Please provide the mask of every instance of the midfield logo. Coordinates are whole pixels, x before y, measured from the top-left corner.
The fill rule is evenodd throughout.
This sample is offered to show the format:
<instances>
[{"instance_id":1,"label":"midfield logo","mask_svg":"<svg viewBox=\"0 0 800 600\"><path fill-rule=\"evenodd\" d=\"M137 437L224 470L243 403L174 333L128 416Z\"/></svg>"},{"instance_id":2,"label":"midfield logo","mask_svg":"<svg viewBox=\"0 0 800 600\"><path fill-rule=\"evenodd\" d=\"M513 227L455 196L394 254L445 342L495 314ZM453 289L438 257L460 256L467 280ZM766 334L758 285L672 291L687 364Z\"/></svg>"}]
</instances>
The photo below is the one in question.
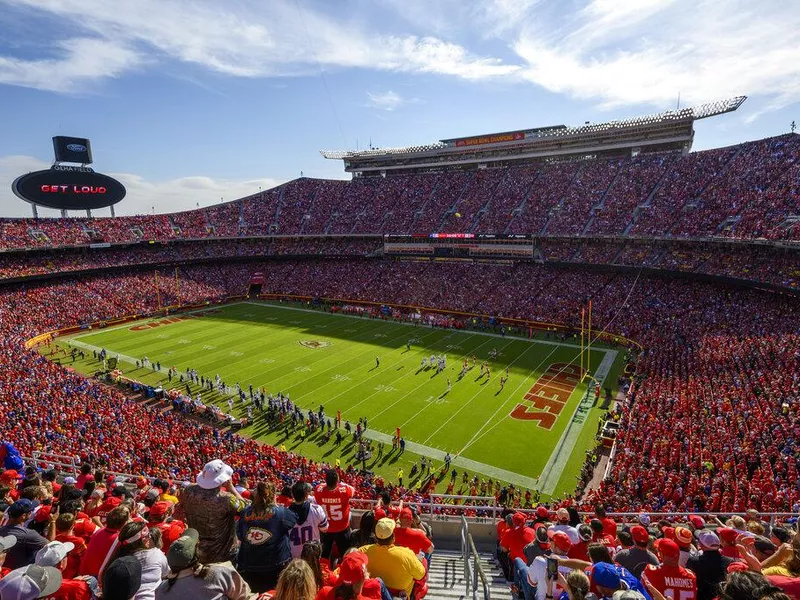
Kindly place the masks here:
<instances>
[{"instance_id":1,"label":"midfield logo","mask_svg":"<svg viewBox=\"0 0 800 600\"><path fill-rule=\"evenodd\" d=\"M306 340L302 340L298 342L303 346L312 349L318 349L327 347L333 344L329 341Z\"/></svg>"}]
</instances>

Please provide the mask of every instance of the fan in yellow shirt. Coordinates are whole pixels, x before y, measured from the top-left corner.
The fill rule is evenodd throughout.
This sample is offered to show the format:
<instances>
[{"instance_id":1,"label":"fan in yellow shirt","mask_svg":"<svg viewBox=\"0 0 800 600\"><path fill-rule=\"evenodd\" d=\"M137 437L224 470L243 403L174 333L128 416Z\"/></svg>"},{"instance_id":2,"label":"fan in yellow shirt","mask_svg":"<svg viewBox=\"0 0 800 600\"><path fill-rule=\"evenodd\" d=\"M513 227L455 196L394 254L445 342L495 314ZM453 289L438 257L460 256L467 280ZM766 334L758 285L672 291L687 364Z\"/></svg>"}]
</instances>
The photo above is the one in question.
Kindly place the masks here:
<instances>
[{"instance_id":1,"label":"fan in yellow shirt","mask_svg":"<svg viewBox=\"0 0 800 600\"><path fill-rule=\"evenodd\" d=\"M377 543L361 547L360 550L368 556L369 573L374 577L380 577L394 595L401 591L405 592L407 597L411 597L415 580L422 580L425 576L425 569L422 563L409 548L394 545L394 531L397 523L389 518L383 518L376 523L375 532Z\"/></svg>"}]
</instances>

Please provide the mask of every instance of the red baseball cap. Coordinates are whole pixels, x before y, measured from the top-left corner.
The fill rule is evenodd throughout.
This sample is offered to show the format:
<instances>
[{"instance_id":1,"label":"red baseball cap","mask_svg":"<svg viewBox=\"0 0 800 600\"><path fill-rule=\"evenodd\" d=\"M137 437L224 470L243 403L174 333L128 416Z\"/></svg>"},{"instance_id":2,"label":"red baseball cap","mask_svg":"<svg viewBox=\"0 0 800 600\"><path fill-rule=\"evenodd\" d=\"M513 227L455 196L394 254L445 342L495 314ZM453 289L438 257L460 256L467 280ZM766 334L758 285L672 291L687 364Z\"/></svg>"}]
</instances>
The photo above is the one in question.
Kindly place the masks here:
<instances>
[{"instance_id":1,"label":"red baseball cap","mask_svg":"<svg viewBox=\"0 0 800 600\"><path fill-rule=\"evenodd\" d=\"M539 505L536 509L536 517L541 519L545 519L549 517L549 510L544 506Z\"/></svg>"},{"instance_id":2,"label":"red baseball cap","mask_svg":"<svg viewBox=\"0 0 800 600\"><path fill-rule=\"evenodd\" d=\"M366 554L357 551L346 554L343 558L339 566L339 574L338 583L352 585L360 582L366 579L367 575L367 570L368 558Z\"/></svg>"},{"instance_id":3,"label":"red baseball cap","mask_svg":"<svg viewBox=\"0 0 800 600\"><path fill-rule=\"evenodd\" d=\"M677 543L669 539L663 538L655 541L655 548L666 558L678 559L680 556L680 549Z\"/></svg>"},{"instance_id":4,"label":"red baseball cap","mask_svg":"<svg viewBox=\"0 0 800 600\"><path fill-rule=\"evenodd\" d=\"M35 513L34 517L34 521L38 523L42 523L48 521L52 510L52 505L46 505L48 506L43 506Z\"/></svg>"},{"instance_id":5,"label":"red baseball cap","mask_svg":"<svg viewBox=\"0 0 800 600\"><path fill-rule=\"evenodd\" d=\"M526 515L520 512L515 512L512 517L512 523L516 526L524 526L527 520Z\"/></svg>"},{"instance_id":6,"label":"red baseball cap","mask_svg":"<svg viewBox=\"0 0 800 600\"><path fill-rule=\"evenodd\" d=\"M731 528L725 527L717 528L716 532L721 541L731 545L735 544L738 533L737 531Z\"/></svg>"},{"instance_id":7,"label":"red baseball cap","mask_svg":"<svg viewBox=\"0 0 800 600\"><path fill-rule=\"evenodd\" d=\"M382 508L376 508L374 512L376 522L381 519L386 517L386 511Z\"/></svg>"},{"instance_id":8,"label":"red baseball cap","mask_svg":"<svg viewBox=\"0 0 800 600\"><path fill-rule=\"evenodd\" d=\"M159 517L165 515L169 510L171 503L167 501L160 501L155 503L154 503L149 512L149 517Z\"/></svg>"},{"instance_id":9,"label":"red baseball cap","mask_svg":"<svg viewBox=\"0 0 800 600\"><path fill-rule=\"evenodd\" d=\"M691 524L697 529L703 529L705 526L705 522L703 518L698 515L690 515L688 519Z\"/></svg>"},{"instance_id":10,"label":"red baseball cap","mask_svg":"<svg viewBox=\"0 0 800 600\"><path fill-rule=\"evenodd\" d=\"M4 471L0 475L0 479L23 479L23 476L17 471L12 469Z\"/></svg>"},{"instance_id":11,"label":"red baseball cap","mask_svg":"<svg viewBox=\"0 0 800 600\"><path fill-rule=\"evenodd\" d=\"M550 538L557 549L563 552L567 552L571 549L572 545L571 541L568 535L562 531L558 531L550 530L548 533Z\"/></svg>"},{"instance_id":12,"label":"red baseball cap","mask_svg":"<svg viewBox=\"0 0 800 600\"><path fill-rule=\"evenodd\" d=\"M675 528L668 526L666 526L662 528L662 533L664 537L664 538L669 539L675 540Z\"/></svg>"},{"instance_id":13,"label":"red baseball cap","mask_svg":"<svg viewBox=\"0 0 800 600\"><path fill-rule=\"evenodd\" d=\"M645 544L649 542L649 534L647 530L642 526L638 525L631 528L630 532L633 539L636 544Z\"/></svg>"},{"instance_id":14,"label":"red baseball cap","mask_svg":"<svg viewBox=\"0 0 800 600\"><path fill-rule=\"evenodd\" d=\"M411 509L409 508L403 508L400 513L399 518L402 519L409 519L409 520L413 519L413 514Z\"/></svg>"}]
</instances>

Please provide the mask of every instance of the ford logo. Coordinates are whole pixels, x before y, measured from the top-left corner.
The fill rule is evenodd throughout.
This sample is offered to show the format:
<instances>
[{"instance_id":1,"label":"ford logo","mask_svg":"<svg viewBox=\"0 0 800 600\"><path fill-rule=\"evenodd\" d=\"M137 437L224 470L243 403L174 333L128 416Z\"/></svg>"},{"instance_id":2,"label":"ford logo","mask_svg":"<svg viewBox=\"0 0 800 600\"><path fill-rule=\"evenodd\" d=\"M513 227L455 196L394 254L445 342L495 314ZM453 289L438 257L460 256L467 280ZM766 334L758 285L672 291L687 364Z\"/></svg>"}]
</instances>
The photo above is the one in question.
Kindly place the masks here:
<instances>
[{"instance_id":1,"label":"ford logo","mask_svg":"<svg viewBox=\"0 0 800 600\"><path fill-rule=\"evenodd\" d=\"M67 144L67 149L73 152L84 152L87 150L86 146L85 146L81 144Z\"/></svg>"}]
</instances>

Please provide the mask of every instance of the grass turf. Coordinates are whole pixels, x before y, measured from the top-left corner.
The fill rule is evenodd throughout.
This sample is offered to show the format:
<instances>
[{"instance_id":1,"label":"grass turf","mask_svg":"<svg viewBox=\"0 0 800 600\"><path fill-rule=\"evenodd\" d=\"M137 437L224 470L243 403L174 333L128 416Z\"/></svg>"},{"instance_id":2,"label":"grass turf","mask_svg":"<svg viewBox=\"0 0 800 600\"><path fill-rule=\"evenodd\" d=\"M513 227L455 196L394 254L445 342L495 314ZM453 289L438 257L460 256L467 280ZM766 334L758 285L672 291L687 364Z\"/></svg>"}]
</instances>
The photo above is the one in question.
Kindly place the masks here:
<instances>
[{"instance_id":1,"label":"grass turf","mask_svg":"<svg viewBox=\"0 0 800 600\"><path fill-rule=\"evenodd\" d=\"M346 316L261 303L246 302L222 307L216 312L198 318L132 330L136 324L76 335L59 343L107 349L111 356L119 354L124 375L146 383L167 385L166 368L174 365L181 373L190 367L209 378L219 374L229 386L264 388L270 393L285 392L305 410L323 405L329 418L339 410L354 426L360 416L368 419L369 433L393 434L397 426L418 453L433 455L436 449L468 459L469 472L509 481L497 468L523 476L517 486L541 476L555 448L560 445L559 459L547 465L550 483L542 498L572 492L587 449L591 446L601 408L595 405L572 424L575 431L558 444L585 391L586 384L578 384L550 430L534 422L513 418L509 415L541 375L554 363L577 363L579 347L540 339L528 340ZM353 462L354 446L322 444L318 437L284 439L281 432L270 429L260 418L241 432L318 460ZM393 482L400 467L405 469L407 486L411 463L419 460L410 447L404 455L390 454L388 445L382 459L370 461L367 466ZM612 352L605 361L605 386L615 389L623 353ZM480 377L477 365L459 379L463 357L472 355L491 364L491 378ZM421 360L434 354L447 354L447 370L421 369ZM138 359L144 356L162 364L163 373L137 367L125 358ZM86 359L73 365L80 371L92 372L99 367L89 351ZM227 397L203 391L203 402L214 402L228 412ZM592 354L592 373L599 367L607 352L602 347ZM501 391L499 377L508 366L510 377ZM237 401L233 412L242 416L246 410ZM493 347L500 354L493 360L488 357ZM172 386L185 390L174 379ZM156 318L139 324L160 322ZM448 393L447 378L453 383ZM444 483L436 491L444 492Z\"/></svg>"}]
</instances>

